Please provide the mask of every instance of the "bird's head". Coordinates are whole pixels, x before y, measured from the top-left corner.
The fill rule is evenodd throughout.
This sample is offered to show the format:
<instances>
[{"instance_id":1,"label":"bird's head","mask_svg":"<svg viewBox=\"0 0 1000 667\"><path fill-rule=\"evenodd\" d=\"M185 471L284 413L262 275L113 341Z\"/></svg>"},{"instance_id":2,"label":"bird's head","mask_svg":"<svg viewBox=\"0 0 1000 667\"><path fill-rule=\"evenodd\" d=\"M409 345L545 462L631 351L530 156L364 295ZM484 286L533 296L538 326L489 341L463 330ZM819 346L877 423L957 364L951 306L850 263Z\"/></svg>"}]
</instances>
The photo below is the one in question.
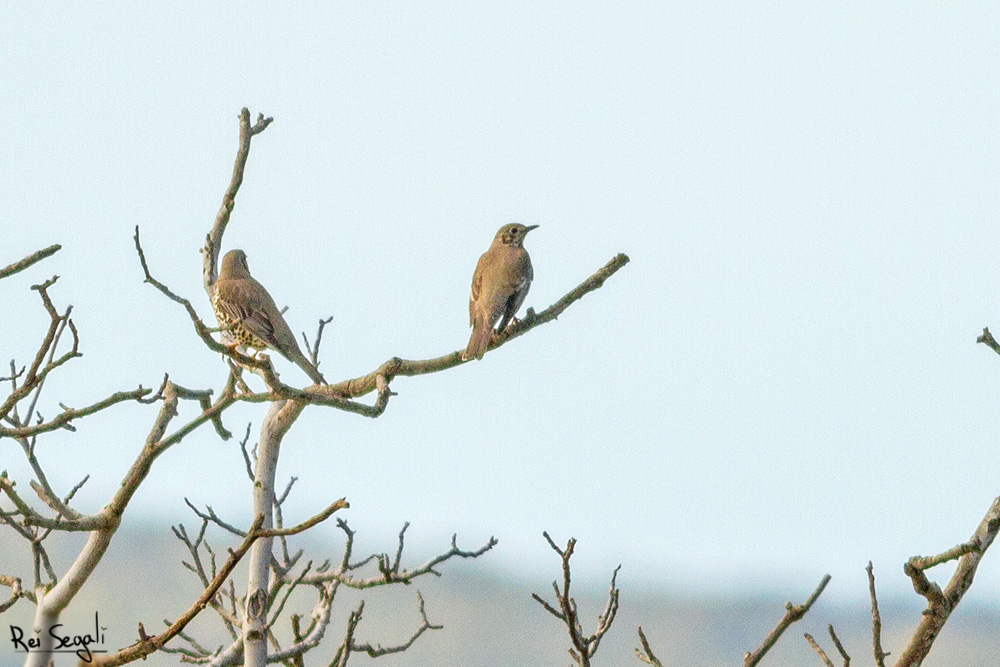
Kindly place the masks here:
<instances>
[{"instance_id":1,"label":"bird's head","mask_svg":"<svg viewBox=\"0 0 1000 667\"><path fill-rule=\"evenodd\" d=\"M220 279L226 279L249 278L250 274L248 266L247 257L244 251L239 249L235 249L228 252L223 258L219 276Z\"/></svg>"},{"instance_id":2,"label":"bird's head","mask_svg":"<svg viewBox=\"0 0 1000 667\"><path fill-rule=\"evenodd\" d=\"M503 225L497 233L494 241L517 247L523 247L523 242L525 237L531 230L536 229L539 225L526 226L518 223Z\"/></svg>"}]
</instances>

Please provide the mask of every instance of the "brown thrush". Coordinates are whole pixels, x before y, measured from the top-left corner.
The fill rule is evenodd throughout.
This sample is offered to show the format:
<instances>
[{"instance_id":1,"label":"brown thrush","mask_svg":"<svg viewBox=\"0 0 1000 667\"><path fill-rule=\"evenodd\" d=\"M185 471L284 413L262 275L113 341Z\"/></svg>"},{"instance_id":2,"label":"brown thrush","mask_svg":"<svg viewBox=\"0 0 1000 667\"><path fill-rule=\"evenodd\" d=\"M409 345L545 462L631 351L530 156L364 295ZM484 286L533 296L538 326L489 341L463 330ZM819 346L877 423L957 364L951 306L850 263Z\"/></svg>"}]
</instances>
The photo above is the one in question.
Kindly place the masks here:
<instances>
[{"instance_id":1,"label":"brown thrush","mask_svg":"<svg viewBox=\"0 0 1000 667\"><path fill-rule=\"evenodd\" d=\"M261 350L271 348L303 369L315 383L326 384L323 376L301 351L295 337L272 298L264 287L250 275L246 255L241 249L230 250L224 257L218 278L215 284L211 303L221 327L226 327L240 346Z\"/></svg>"},{"instance_id":2,"label":"brown thrush","mask_svg":"<svg viewBox=\"0 0 1000 667\"><path fill-rule=\"evenodd\" d=\"M498 331L503 332L522 304L528 292L534 274L529 255L522 245L526 234L539 225L526 226L515 223L501 227L488 250L479 259L474 273L469 305L470 321L473 331L462 359L482 358L490 342L495 327L499 321Z\"/></svg>"}]
</instances>

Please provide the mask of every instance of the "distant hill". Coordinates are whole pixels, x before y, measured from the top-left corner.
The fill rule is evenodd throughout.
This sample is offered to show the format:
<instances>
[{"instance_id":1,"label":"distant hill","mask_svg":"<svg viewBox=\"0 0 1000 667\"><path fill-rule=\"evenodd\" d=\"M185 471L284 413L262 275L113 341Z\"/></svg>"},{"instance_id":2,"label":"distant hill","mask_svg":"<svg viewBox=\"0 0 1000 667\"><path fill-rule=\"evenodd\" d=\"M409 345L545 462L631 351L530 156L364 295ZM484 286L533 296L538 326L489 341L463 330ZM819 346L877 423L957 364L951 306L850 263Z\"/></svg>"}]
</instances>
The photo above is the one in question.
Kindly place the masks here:
<instances>
[{"instance_id":1,"label":"distant hill","mask_svg":"<svg viewBox=\"0 0 1000 667\"><path fill-rule=\"evenodd\" d=\"M529 582L495 568L489 560L452 562L442 568L443 578L427 577L412 585L365 591L365 613L355 640L388 645L404 640L419 623L415 591L423 592L429 619L445 629L426 633L405 653L378 658L379 667L429 666L484 667L568 666L568 640L561 625L530 598L532 592L551 594L550 580ZM743 652L755 648L780 617L787 597L753 594L697 596L622 586L620 615L602 644L595 661L597 665L639 667L632 648L637 647L636 626L641 624L663 664L673 667L740 667ZM99 569L63 620L68 633L91 629L97 611L111 650L135 642L139 620L151 634L185 610L200 592L193 575L179 564L186 552L164 526L146 531L123 529ZM856 665L872 665L869 608L830 604L821 599L804 621L792 626L763 664L772 667L806 667L823 665L801 635L809 631L833 656L835 652L825 627L832 622ZM1000 610L965 604L956 611L924 666L929 667L997 667L1000 663ZM898 653L918 620L914 600L882 602L885 650ZM356 591L342 591L324 644L307 656L306 665L327 665L342 636L346 618L362 596ZM0 666L21 665L23 658L12 653L9 626L30 627L33 607L23 600L0 618ZM585 629L591 629L606 600L606 584L574 583ZM26 544L5 539L0 545L0 570L28 578L30 564ZM213 612L207 610L189 629L208 648L229 642ZM64 569L84 536L74 536L51 554L57 570ZM315 597L307 589L293 596L287 607L307 617ZM141 665L152 667L181 664L178 655L155 654ZM351 665L370 664L366 655L354 655ZM60 656L56 666L77 664L70 656ZM287 628L282 628L278 641L287 641Z\"/></svg>"}]
</instances>

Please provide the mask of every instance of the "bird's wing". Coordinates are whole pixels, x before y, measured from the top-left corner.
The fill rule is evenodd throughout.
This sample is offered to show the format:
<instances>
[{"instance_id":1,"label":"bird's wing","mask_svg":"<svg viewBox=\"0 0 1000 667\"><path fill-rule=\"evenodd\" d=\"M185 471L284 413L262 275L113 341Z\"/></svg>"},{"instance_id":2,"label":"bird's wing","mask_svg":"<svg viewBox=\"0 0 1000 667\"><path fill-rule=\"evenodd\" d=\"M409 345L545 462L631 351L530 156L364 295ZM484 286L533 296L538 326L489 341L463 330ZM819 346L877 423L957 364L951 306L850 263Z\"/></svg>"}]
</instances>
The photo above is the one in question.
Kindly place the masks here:
<instances>
[{"instance_id":1,"label":"bird's wing","mask_svg":"<svg viewBox=\"0 0 1000 667\"><path fill-rule=\"evenodd\" d=\"M502 317L498 328L502 331L516 314L525 300L533 278L533 270L528 253L523 250L510 265L506 276L508 289L503 293L507 295L501 306Z\"/></svg>"},{"instance_id":2,"label":"bird's wing","mask_svg":"<svg viewBox=\"0 0 1000 667\"><path fill-rule=\"evenodd\" d=\"M475 318L476 304L479 300L482 292L482 284L483 280L484 266L487 262L487 253L484 253L480 258L475 269L473 277L469 304L470 326L474 326L475 322Z\"/></svg>"},{"instance_id":3,"label":"bird's wing","mask_svg":"<svg viewBox=\"0 0 1000 667\"><path fill-rule=\"evenodd\" d=\"M248 281L229 281L220 287L218 303L219 308L253 335L278 350L278 341L275 336L275 323L272 316L281 317L266 291L259 285L241 284Z\"/></svg>"}]
</instances>

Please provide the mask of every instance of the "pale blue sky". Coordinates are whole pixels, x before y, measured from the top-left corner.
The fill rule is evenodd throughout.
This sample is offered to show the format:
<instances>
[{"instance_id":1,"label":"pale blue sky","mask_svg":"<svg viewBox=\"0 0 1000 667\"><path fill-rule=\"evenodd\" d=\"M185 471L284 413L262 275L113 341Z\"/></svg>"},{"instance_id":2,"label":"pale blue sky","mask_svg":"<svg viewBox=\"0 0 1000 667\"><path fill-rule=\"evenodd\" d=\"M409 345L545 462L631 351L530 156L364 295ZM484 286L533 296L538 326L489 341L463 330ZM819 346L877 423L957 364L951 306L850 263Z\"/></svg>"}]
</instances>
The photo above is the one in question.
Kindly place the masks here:
<instances>
[{"instance_id":1,"label":"pale blue sky","mask_svg":"<svg viewBox=\"0 0 1000 667\"><path fill-rule=\"evenodd\" d=\"M318 4L291 10L270 4L105 3L101 7L5 5L0 10L0 191L1 265L56 241L65 247L55 258L2 284L5 318L0 358L29 359L45 321L31 285L57 272L56 303L72 305L86 355L49 384L44 411L88 403L117 389L158 384L164 370L185 387L222 387L226 365L198 342L183 311L143 283L130 236L138 223L153 273L211 317L197 253L231 175L241 106L276 118L254 145L224 247L241 247L297 332L332 314L320 366L330 381L368 372L392 355L421 359L459 349L468 339L466 302L473 266L499 226L512 220L542 226L527 239L536 275L526 306L544 308L622 250L633 259L618 275L559 319L478 362L434 376L398 380L388 413L376 421L316 407L307 411L285 442L278 476L300 478L285 515L304 518L341 495L352 501L347 517L373 548L384 549L406 519L418 552L444 544L454 530L470 546L498 536L494 563L545 583L557 565L539 533L579 537L578 571L603 578L622 561L621 585L809 590L826 571L835 575L828 595L862 598L869 558L887 590L908 590L900 565L912 554L938 552L967 539L1000 489L997 457L1000 358L973 340L985 324L1000 328L997 204L1000 22L994 3L698 3L506 3ZM161 458L125 520L190 521L182 497L247 522L250 494L238 448L203 429ZM93 478L77 498L83 510L103 505L140 445L153 410L123 405L39 446L53 481L67 489L88 471ZM988 556L972 595L986 601L1000 595L1000 568ZM230 429L259 428L264 406L241 406L226 415ZM17 447L0 441L2 464L27 483ZM279 359L286 381L306 382L299 370Z\"/></svg>"}]
</instances>

